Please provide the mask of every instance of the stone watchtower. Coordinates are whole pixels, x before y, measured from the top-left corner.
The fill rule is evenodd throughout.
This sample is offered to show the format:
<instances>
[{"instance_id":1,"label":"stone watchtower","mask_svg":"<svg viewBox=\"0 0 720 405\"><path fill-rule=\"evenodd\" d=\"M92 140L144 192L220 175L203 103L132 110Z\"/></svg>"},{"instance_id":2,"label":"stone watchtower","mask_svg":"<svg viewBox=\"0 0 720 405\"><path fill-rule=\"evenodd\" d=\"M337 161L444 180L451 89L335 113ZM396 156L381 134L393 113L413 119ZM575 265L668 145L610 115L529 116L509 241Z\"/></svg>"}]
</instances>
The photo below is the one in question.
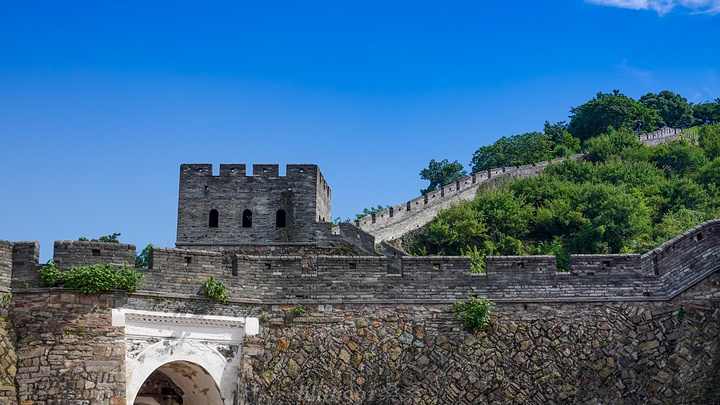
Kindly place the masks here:
<instances>
[{"instance_id":1,"label":"stone watchtower","mask_svg":"<svg viewBox=\"0 0 720 405\"><path fill-rule=\"evenodd\" d=\"M317 166L309 164L288 164L285 177L279 175L278 165L262 164L253 164L253 176L247 176L245 164L220 164L219 176L213 176L212 164L182 164L180 172L177 237L176 246L183 247L231 248L235 246L258 245L316 244L316 224L330 221L331 191Z\"/></svg>"}]
</instances>

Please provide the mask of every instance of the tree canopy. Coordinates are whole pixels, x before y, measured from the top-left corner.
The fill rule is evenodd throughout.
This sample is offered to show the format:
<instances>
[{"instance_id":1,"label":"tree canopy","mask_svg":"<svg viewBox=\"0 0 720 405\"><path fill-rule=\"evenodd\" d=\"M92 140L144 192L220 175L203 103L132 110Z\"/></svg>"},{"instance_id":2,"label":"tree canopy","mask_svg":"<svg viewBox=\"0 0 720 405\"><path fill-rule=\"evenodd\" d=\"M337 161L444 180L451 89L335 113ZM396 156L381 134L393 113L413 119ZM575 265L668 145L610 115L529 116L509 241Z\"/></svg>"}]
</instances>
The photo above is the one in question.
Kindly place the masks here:
<instances>
[{"instance_id":1,"label":"tree canopy","mask_svg":"<svg viewBox=\"0 0 720 405\"><path fill-rule=\"evenodd\" d=\"M720 97L712 102L706 102L698 104L693 106L693 114L699 124L705 124L720 123Z\"/></svg>"},{"instance_id":2,"label":"tree canopy","mask_svg":"<svg viewBox=\"0 0 720 405\"><path fill-rule=\"evenodd\" d=\"M433 158L428 165L428 167L420 171L421 179L431 181L427 188L420 190L423 195L429 192L440 188L445 185L458 181L467 176L467 172L463 169L463 165L456 160L453 162L449 162L447 158L437 163Z\"/></svg>"},{"instance_id":3,"label":"tree canopy","mask_svg":"<svg viewBox=\"0 0 720 405\"><path fill-rule=\"evenodd\" d=\"M650 132L662 126L663 120L657 111L641 103L630 98L616 90L612 93L605 93L599 92L595 98L577 107L571 108L571 119L568 129L571 134L583 141L602 134L610 127L620 130L626 129L644 132Z\"/></svg>"},{"instance_id":4,"label":"tree canopy","mask_svg":"<svg viewBox=\"0 0 720 405\"><path fill-rule=\"evenodd\" d=\"M518 166L570 155L580 150L580 142L570 134L564 122L553 124L545 122L545 133L532 132L515 135L508 137L503 136L491 145L479 147L473 155L471 162L473 172L507 166Z\"/></svg>"},{"instance_id":5,"label":"tree canopy","mask_svg":"<svg viewBox=\"0 0 720 405\"><path fill-rule=\"evenodd\" d=\"M664 122L664 125L675 128L688 127L694 123L693 110L692 106L688 103L686 98L667 90L664 90L657 94L653 93L648 93L642 96L639 101L646 106L657 111Z\"/></svg>"}]
</instances>

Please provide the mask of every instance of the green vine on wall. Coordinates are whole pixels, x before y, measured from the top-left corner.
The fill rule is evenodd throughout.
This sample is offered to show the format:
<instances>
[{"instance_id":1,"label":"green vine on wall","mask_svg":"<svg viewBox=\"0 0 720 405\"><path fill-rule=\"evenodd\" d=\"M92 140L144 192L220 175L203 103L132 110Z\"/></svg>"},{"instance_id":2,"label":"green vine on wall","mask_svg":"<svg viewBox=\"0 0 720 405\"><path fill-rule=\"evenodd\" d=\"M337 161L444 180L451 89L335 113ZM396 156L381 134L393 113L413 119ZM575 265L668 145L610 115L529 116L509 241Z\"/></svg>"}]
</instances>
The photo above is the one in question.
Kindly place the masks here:
<instances>
[{"instance_id":1,"label":"green vine on wall","mask_svg":"<svg viewBox=\"0 0 720 405\"><path fill-rule=\"evenodd\" d=\"M5 308L9 305L12 300L12 294L10 293L5 293L0 300L0 308Z\"/></svg>"},{"instance_id":2,"label":"green vine on wall","mask_svg":"<svg viewBox=\"0 0 720 405\"><path fill-rule=\"evenodd\" d=\"M56 286L63 286L68 288L80 290L85 294L97 293L101 291L118 290L135 291L141 287L144 274L132 268L125 261L119 268L109 264L97 264L89 266L78 266L68 270L60 270L52 259L47 264L41 267L39 271L43 286L49 287Z\"/></svg>"},{"instance_id":3,"label":"green vine on wall","mask_svg":"<svg viewBox=\"0 0 720 405\"><path fill-rule=\"evenodd\" d=\"M293 313L297 316L299 316L304 315L307 311L307 309L301 304L297 304L293 309Z\"/></svg>"},{"instance_id":4,"label":"green vine on wall","mask_svg":"<svg viewBox=\"0 0 720 405\"><path fill-rule=\"evenodd\" d=\"M228 301L229 297L227 291L227 286L223 282L219 281L212 275L203 285L204 291L206 296L212 299L220 302L224 302Z\"/></svg>"},{"instance_id":5,"label":"green vine on wall","mask_svg":"<svg viewBox=\"0 0 720 405\"><path fill-rule=\"evenodd\" d=\"M479 329L483 329L490 325L492 313L491 310L496 304L485 297L476 297L469 294L469 301L458 301L454 303L454 311L457 318L469 331L473 332Z\"/></svg>"}]
</instances>

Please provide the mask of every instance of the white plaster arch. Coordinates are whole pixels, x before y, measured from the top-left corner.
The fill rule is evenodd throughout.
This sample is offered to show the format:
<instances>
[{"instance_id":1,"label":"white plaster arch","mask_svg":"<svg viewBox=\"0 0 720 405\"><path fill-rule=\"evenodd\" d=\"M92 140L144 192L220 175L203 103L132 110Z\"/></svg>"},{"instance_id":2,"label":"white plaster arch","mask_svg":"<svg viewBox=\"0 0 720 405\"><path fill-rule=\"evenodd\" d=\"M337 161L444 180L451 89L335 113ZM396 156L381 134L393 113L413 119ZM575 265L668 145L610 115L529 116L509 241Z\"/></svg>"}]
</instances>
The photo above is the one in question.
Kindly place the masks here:
<instances>
[{"instance_id":1,"label":"white plaster arch","mask_svg":"<svg viewBox=\"0 0 720 405\"><path fill-rule=\"evenodd\" d=\"M197 342L182 340L162 340L143 349L136 358L127 360L126 366L129 371L126 382L126 404L133 404L138 393L143 384L154 371L159 369L185 392L190 404L229 405L233 403L233 392L238 388L231 378L223 378L227 373L237 375L237 361L228 362L220 353L207 345ZM192 373L194 378L184 378L183 373ZM187 371L182 371L172 365L186 367Z\"/></svg>"},{"instance_id":2,"label":"white plaster arch","mask_svg":"<svg viewBox=\"0 0 720 405\"><path fill-rule=\"evenodd\" d=\"M112 325L124 328L124 339L126 346L126 404L133 405L139 391L143 384L154 371L159 369L184 391L186 396L196 391L204 396L187 401L191 404L228 405L234 404L240 382L240 362L242 341L245 334L254 335L259 332L259 323L257 318L243 318L222 316L173 313L123 309L112 309ZM183 375L191 374L192 378L183 379ZM207 393L214 395L210 401ZM140 400L147 402L146 397Z\"/></svg>"}]
</instances>

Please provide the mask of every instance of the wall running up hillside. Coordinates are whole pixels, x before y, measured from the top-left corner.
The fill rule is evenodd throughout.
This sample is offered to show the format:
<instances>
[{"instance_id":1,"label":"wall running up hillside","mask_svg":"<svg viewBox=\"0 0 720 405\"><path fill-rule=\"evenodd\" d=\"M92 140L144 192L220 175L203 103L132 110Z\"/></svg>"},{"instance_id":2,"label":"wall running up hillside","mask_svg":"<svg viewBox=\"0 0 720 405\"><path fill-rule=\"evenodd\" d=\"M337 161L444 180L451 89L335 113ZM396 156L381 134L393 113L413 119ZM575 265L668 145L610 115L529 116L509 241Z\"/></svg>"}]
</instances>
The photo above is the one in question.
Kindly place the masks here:
<instances>
[{"instance_id":1,"label":"wall running up hillside","mask_svg":"<svg viewBox=\"0 0 720 405\"><path fill-rule=\"evenodd\" d=\"M461 180L409 201L364 217L356 221L356 226L376 237L377 244L383 241L399 239L405 234L423 226L433 219L440 210L448 208L452 204L462 200L472 200L481 186L490 184L494 181L506 181L535 175L541 172L547 165L561 162L566 159L562 158L521 166L497 168L475 173ZM656 131L638 136L638 140L650 146L679 138L680 129L664 127ZM577 154L567 158L576 160L582 158L584 154Z\"/></svg>"}]
</instances>

